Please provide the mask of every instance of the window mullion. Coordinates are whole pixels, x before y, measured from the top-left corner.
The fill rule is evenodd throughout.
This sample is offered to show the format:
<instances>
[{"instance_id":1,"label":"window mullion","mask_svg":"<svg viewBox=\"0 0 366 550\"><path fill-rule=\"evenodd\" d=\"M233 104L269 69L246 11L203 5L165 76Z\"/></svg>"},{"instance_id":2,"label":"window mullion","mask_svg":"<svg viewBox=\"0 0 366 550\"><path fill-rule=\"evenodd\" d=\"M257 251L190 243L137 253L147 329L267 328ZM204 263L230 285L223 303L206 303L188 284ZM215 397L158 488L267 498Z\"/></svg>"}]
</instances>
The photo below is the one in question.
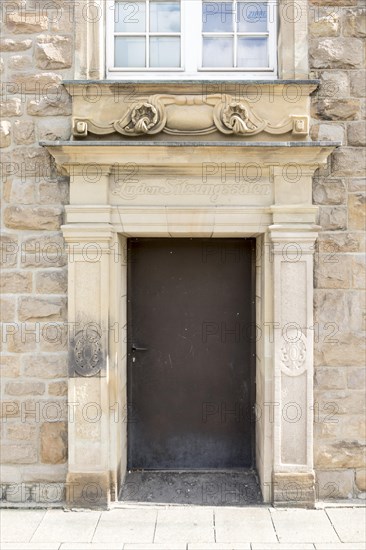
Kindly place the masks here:
<instances>
[{"instance_id":1,"label":"window mullion","mask_svg":"<svg viewBox=\"0 0 366 550\"><path fill-rule=\"evenodd\" d=\"M146 38L145 51L146 59L145 64L148 69L150 66L150 14L150 9L149 0L145 0L146 20Z\"/></svg>"}]
</instances>

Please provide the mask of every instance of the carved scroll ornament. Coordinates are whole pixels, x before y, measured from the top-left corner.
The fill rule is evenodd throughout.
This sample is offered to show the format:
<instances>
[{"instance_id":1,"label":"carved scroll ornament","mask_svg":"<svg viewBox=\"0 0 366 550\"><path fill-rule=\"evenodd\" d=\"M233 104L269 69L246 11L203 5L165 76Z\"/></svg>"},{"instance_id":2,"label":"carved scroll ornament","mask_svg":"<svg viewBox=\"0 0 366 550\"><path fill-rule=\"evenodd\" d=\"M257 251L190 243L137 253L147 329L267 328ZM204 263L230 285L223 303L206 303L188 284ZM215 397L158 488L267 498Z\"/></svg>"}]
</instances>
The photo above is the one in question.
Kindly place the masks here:
<instances>
[{"instance_id":1,"label":"carved scroll ornament","mask_svg":"<svg viewBox=\"0 0 366 550\"><path fill-rule=\"evenodd\" d=\"M281 371L290 376L297 376L303 373L306 369L306 356L307 352L306 343L306 339L303 333L299 334L294 334L285 340L282 345L280 351Z\"/></svg>"},{"instance_id":2,"label":"carved scroll ornament","mask_svg":"<svg viewBox=\"0 0 366 550\"><path fill-rule=\"evenodd\" d=\"M70 362L75 374L84 377L89 377L97 375L100 372L102 365L101 335L98 329L88 327L88 330L81 330L76 333L71 350L71 360Z\"/></svg>"},{"instance_id":3,"label":"carved scroll ornament","mask_svg":"<svg viewBox=\"0 0 366 550\"><path fill-rule=\"evenodd\" d=\"M90 118L74 117L73 132L74 136L80 138L85 137L90 133L97 135L105 135L117 132L122 135L131 137L157 134L161 132L173 135L205 135L218 131L224 134L230 134L242 136L250 136L265 132L269 134L282 134L290 132L296 135L308 135L308 117L300 115L291 115L277 124L273 124L257 115L249 102L244 99L235 100L229 95L216 94L204 98L200 96L191 96L155 95L144 98L140 98L130 105L123 105L121 115L117 118L107 123L98 122Z\"/></svg>"}]
</instances>

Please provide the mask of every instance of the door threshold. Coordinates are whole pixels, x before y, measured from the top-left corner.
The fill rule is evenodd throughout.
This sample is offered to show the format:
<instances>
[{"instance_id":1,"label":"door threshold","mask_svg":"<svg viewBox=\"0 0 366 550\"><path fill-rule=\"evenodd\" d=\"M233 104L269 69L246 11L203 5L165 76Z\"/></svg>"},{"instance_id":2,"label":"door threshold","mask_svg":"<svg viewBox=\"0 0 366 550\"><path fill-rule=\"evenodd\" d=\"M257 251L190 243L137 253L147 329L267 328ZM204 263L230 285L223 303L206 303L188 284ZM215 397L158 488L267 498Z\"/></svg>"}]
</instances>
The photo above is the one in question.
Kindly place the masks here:
<instances>
[{"instance_id":1,"label":"door threshold","mask_svg":"<svg viewBox=\"0 0 366 550\"><path fill-rule=\"evenodd\" d=\"M259 505L263 502L256 470L248 469L233 470L134 470L127 473L124 484L121 490L119 500L121 504L187 505L210 506L246 506Z\"/></svg>"}]
</instances>

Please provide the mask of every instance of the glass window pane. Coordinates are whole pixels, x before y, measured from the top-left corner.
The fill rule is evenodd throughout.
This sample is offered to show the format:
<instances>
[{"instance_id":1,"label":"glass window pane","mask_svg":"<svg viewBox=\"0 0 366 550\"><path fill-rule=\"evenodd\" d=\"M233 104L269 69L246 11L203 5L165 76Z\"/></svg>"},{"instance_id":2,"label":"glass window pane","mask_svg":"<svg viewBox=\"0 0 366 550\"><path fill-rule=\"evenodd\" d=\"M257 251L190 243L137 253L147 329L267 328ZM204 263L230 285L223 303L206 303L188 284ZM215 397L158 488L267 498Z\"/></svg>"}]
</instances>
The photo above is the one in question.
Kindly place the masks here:
<instances>
[{"instance_id":1,"label":"glass window pane","mask_svg":"<svg viewBox=\"0 0 366 550\"><path fill-rule=\"evenodd\" d=\"M145 67L145 37L130 37L115 37L115 67Z\"/></svg>"},{"instance_id":2,"label":"glass window pane","mask_svg":"<svg viewBox=\"0 0 366 550\"><path fill-rule=\"evenodd\" d=\"M240 32L267 32L268 10L268 4L263 2L239 2L237 5L237 30Z\"/></svg>"},{"instance_id":3,"label":"glass window pane","mask_svg":"<svg viewBox=\"0 0 366 550\"><path fill-rule=\"evenodd\" d=\"M150 32L180 32L180 2L160 1L152 1L150 4Z\"/></svg>"},{"instance_id":4,"label":"glass window pane","mask_svg":"<svg viewBox=\"0 0 366 550\"><path fill-rule=\"evenodd\" d=\"M233 2L203 2L202 7L202 24L203 32L233 32Z\"/></svg>"},{"instance_id":5,"label":"glass window pane","mask_svg":"<svg viewBox=\"0 0 366 550\"><path fill-rule=\"evenodd\" d=\"M233 67L233 38L209 38L205 37L203 40L203 67Z\"/></svg>"},{"instance_id":6,"label":"glass window pane","mask_svg":"<svg viewBox=\"0 0 366 550\"><path fill-rule=\"evenodd\" d=\"M115 32L145 32L146 18L146 7L145 2L134 2L132 1L128 2L116 2L115 7Z\"/></svg>"},{"instance_id":7,"label":"glass window pane","mask_svg":"<svg viewBox=\"0 0 366 550\"><path fill-rule=\"evenodd\" d=\"M180 37L150 37L150 67L180 67Z\"/></svg>"},{"instance_id":8,"label":"glass window pane","mask_svg":"<svg viewBox=\"0 0 366 550\"><path fill-rule=\"evenodd\" d=\"M238 59L237 66L240 67L268 67L268 43L267 38L250 38L238 37L238 50L237 55Z\"/></svg>"}]
</instances>

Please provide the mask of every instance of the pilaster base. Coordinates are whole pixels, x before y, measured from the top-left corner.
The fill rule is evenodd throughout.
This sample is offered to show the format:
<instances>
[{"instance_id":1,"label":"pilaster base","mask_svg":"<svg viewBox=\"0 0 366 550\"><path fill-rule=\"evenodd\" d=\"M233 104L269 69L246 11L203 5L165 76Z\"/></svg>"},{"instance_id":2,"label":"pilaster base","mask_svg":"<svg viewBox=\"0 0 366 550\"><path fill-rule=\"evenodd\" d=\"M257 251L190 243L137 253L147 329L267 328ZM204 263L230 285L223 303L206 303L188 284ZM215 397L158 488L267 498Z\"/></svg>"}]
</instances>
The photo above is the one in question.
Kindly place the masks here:
<instances>
[{"instance_id":1,"label":"pilaster base","mask_svg":"<svg viewBox=\"0 0 366 550\"><path fill-rule=\"evenodd\" d=\"M276 507L288 507L311 508L315 508L315 474L311 472L309 473L273 473L272 480L273 492L272 490L273 505Z\"/></svg>"},{"instance_id":2,"label":"pilaster base","mask_svg":"<svg viewBox=\"0 0 366 550\"><path fill-rule=\"evenodd\" d=\"M110 476L109 472L94 472L90 473L68 473L66 487L66 508L80 508L104 510L109 508L110 500Z\"/></svg>"}]
</instances>

